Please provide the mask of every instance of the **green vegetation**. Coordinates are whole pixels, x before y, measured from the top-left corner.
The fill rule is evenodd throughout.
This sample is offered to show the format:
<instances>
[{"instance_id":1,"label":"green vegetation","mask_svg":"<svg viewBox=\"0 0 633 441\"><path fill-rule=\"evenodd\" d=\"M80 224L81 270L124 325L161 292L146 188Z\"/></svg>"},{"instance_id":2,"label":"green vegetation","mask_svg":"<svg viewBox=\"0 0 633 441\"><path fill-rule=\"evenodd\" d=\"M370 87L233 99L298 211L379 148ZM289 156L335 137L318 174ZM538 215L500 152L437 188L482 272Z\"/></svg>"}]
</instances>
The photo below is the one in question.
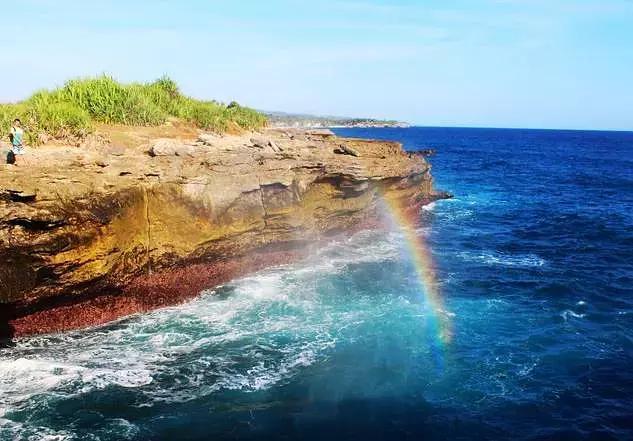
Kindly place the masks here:
<instances>
[{"instance_id":1,"label":"green vegetation","mask_svg":"<svg viewBox=\"0 0 633 441\"><path fill-rule=\"evenodd\" d=\"M142 83L122 84L106 75L94 78L69 80L62 88L51 91L39 91L26 100L16 104L0 104L0 130L8 130L14 117L20 118L26 130L28 143L35 144L44 136L60 139L82 139L93 130L93 122L139 126L156 126L165 123L169 117L173 117L189 122L200 128L220 133L237 129L256 129L266 125L266 117L257 111L232 102L228 106L214 101L201 101L182 95L176 83L166 76L150 83Z\"/></svg>"}]
</instances>

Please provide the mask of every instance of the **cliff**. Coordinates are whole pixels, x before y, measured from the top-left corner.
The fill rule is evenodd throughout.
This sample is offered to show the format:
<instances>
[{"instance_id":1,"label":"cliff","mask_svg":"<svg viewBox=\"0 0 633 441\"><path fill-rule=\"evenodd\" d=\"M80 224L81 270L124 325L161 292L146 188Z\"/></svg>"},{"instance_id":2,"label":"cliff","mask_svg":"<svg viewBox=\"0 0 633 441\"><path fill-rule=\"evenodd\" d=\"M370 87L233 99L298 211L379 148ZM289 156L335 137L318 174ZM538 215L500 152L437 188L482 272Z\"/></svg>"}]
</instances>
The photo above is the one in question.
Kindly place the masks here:
<instances>
[{"instance_id":1,"label":"cliff","mask_svg":"<svg viewBox=\"0 0 633 441\"><path fill-rule=\"evenodd\" d=\"M183 129L160 128L131 130L115 128L76 147L46 146L30 150L20 166L4 165L0 177L0 331L2 338L60 331L104 323L132 313L182 302L208 288L254 270L300 258L311 244L346 232L379 224L378 198L395 198L413 210L443 195L433 192L429 164L421 156L405 154L398 143L337 138L326 131L309 132L276 130L238 135L216 136Z\"/></svg>"}]
</instances>

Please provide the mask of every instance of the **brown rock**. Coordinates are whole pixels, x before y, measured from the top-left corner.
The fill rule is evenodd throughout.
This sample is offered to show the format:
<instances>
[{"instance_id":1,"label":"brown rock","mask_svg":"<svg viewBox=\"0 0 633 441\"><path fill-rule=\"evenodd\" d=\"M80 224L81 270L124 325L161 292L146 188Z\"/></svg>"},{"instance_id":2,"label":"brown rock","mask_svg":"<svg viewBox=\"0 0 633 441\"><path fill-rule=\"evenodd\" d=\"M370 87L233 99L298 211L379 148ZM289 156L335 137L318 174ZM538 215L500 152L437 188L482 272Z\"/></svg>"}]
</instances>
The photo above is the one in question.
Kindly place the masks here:
<instances>
[{"instance_id":1,"label":"brown rock","mask_svg":"<svg viewBox=\"0 0 633 441\"><path fill-rule=\"evenodd\" d=\"M329 129L312 129L312 130L305 131L308 136L324 138L332 138L336 136L334 132L333 132Z\"/></svg>"},{"instance_id":2,"label":"brown rock","mask_svg":"<svg viewBox=\"0 0 633 441\"><path fill-rule=\"evenodd\" d=\"M177 151L182 147L182 143L178 140L166 138L162 138L151 141L149 151L150 156L175 156Z\"/></svg>"},{"instance_id":3,"label":"brown rock","mask_svg":"<svg viewBox=\"0 0 633 441\"><path fill-rule=\"evenodd\" d=\"M218 136L210 134L200 134L198 138L198 141L204 145L211 146L209 147L214 147L220 144L221 144L221 138L218 138Z\"/></svg>"},{"instance_id":4,"label":"brown rock","mask_svg":"<svg viewBox=\"0 0 633 441\"><path fill-rule=\"evenodd\" d=\"M167 138L152 140L148 153L152 156L178 156L182 157L187 156L193 156L199 152L205 151L207 150L202 148L196 149L196 146L183 143L177 140Z\"/></svg>"},{"instance_id":5,"label":"brown rock","mask_svg":"<svg viewBox=\"0 0 633 441\"><path fill-rule=\"evenodd\" d=\"M123 150L119 156L107 156L107 168L82 167L75 151L45 146L38 148L38 156L28 168L15 167L0 175L0 305L0 328L5 335L21 335L62 330L100 323L128 314L175 303L238 274L301 255L312 239L379 224L377 197L391 198L412 209L442 196L433 190L429 164L419 156L409 157L396 142L345 139L304 141L299 133L292 139L272 131L260 136L251 134L213 139L213 148L166 138L151 141L151 158L139 150ZM355 159L331 153L342 145L358 154ZM89 165L103 159L85 156ZM263 145L256 151L244 145Z\"/></svg>"},{"instance_id":6,"label":"brown rock","mask_svg":"<svg viewBox=\"0 0 633 441\"><path fill-rule=\"evenodd\" d=\"M340 144L337 153L350 155L352 156L359 157L360 155L358 151L350 147L349 147L344 144Z\"/></svg>"},{"instance_id":7,"label":"brown rock","mask_svg":"<svg viewBox=\"0 0 633 441\"><path fill-rule=\"evenodd\" d=\"M269 141L269 144L273 151L276 152L283 152L283 148L280 147L277 143L273 141Z\"/></svg>"},{"instance_id":8,"label":"brown rock","mask_svg":"<svg viewBox=\"0 0 633 441\"><path fill-rule=\"evenodd\" d=\"M114 144L109 144L111 145L107 145L104 149L104 153L107 155L120 157L118 156L124 156L126 153L126 148L122 146Z\"/></svg>"},{"instance_id":9,"label":"brown rock","mask_svg":"<svg viewBox=\"0 0 633 441\"><path fill-rule=\"evenodd\" d=\"M251 144L255 147L263 149L269 146L270 142L268 139L260 137L252 137L250 140Z\"/></svg>"}]
</instances>

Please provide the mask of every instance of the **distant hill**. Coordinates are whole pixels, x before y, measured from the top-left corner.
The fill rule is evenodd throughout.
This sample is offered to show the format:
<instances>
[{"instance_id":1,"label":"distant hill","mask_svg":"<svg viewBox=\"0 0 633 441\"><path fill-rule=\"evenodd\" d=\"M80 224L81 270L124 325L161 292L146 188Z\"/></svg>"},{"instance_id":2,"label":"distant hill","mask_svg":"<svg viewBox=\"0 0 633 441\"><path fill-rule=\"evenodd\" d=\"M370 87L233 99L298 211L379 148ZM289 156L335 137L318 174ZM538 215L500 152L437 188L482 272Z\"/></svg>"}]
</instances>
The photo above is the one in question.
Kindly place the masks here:
<instances>
[{"instance_id":1,"label":"distant hill","mask_svg":"<svg viewBox=\"0 0 633 441\"><path fill-rule=\"evenodd\" d=\"M392 120L382 120L367 118L357 118L326 116L319 116L303 114L296 114L281 112L274 112L260 111L268 118L269 126L274 127L318 128L327 127L409 127L408 123Z\"/></svg>"}]
</instances>

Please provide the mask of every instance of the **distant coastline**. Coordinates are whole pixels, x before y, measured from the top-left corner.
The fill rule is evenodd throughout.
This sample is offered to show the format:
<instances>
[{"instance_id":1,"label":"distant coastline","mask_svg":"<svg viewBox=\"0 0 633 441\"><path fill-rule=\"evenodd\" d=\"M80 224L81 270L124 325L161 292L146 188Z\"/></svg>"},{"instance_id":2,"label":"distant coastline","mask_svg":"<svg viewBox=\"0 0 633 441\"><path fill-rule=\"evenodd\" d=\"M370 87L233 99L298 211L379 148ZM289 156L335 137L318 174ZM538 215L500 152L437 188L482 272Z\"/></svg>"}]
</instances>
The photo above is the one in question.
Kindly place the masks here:
<instances>
[{"instance_id":1,"label":"distant coastline","mask_svg":"<svg viewBox=\"0 0 633 441\"><path fill-rule=\"evenodd\" d=\"M393 120L384 120L368 118L356 118L328 116L320 116L304 114L296 114L281 112L270 112L262 111L268 119L268 126L275 128L284 128L288 127L305 129L320 128L403 128L411 127L409 123Z\"/></svg>"}]
</instances>

